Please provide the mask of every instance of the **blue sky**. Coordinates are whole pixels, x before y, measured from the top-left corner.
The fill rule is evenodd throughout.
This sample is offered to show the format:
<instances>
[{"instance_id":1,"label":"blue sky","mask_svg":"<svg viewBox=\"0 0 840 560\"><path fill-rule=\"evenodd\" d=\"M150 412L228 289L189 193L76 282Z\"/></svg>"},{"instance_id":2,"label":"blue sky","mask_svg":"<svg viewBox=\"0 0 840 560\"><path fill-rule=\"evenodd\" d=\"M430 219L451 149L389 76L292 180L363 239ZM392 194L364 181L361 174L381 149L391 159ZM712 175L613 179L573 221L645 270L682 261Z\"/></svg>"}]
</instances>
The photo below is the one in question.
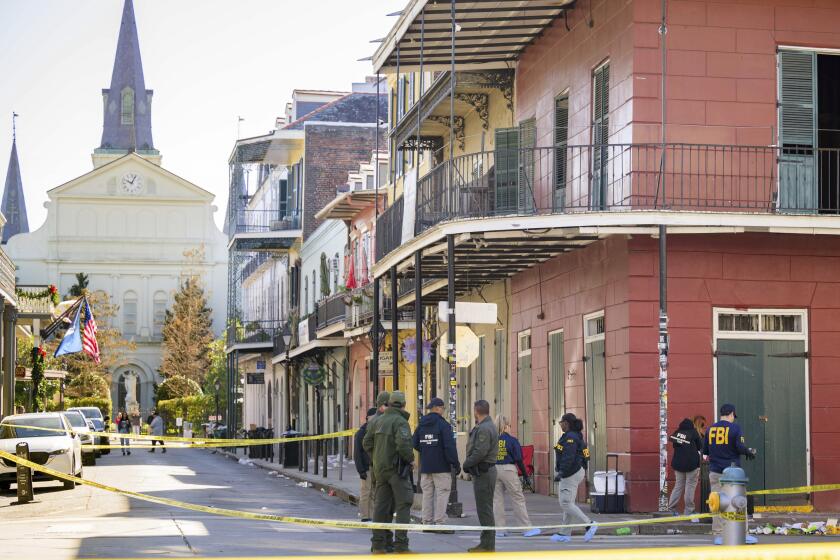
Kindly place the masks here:
<instances>
[{"instance_id":1,"label":"blue sky","mask_svg":"<svg viewBox=\"0 0 840 560\"><path fill-rule=\"evenodd\" d=\"M221 225L227 197L227 159L237 134L237 116L242 115L241 137L268 133L295 88L345 90L371 72L371 63L356 60L371 55L377 46L369 41L384 36L396 19L385 14L400 10L407 0L134 0L147 89L154 89L153 136L166 168L216 194L217 223ZM0 0L0 175L4 180L11 144L11 113L18 112L18 148L31 230L40 226L45 218L46 191L93 169L90 155L100 142L102 123L101 89L109 87L123 0Z\"/></svg>"}]
</instances>

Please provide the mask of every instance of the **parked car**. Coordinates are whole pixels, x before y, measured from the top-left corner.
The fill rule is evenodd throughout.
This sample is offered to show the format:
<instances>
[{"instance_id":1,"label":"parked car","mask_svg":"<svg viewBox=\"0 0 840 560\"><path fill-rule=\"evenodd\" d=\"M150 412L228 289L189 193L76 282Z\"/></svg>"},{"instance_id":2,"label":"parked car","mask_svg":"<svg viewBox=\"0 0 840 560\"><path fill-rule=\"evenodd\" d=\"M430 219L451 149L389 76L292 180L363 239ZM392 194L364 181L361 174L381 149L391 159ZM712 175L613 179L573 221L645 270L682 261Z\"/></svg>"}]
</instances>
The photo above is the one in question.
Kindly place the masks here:
<instances>
[{"instance_id":1,"label":"parked car","mask_svg":"<svg viewBox=\"0 0 840 560\"><path fill-rule=\"evenodd\" d=\"M96 407L72 407L67 410L72 410L81 412L85 418L93 423L94 431L99 432L108 432L110 427L109 422L103 415L100 409ZM106 435L99 435L94 437L97 445L108 445L110 442L110 437ZM110 454L110 449L102 449L98 454L105 455Z\"/></svg>"},{"instance_id":2,"label":"parked car","mask_svg":"<svg viewBox=\"0 0 840 560\"><path fill-rule=\"evenodd\" d=\"M6 416L0 423L0 450L14 454L18 443L25 442L29 445L29 456L31 461L40 465L44 465L54 470L79 477L83 477L83 464L81 450L82 441L80 436L72 427L64 414L55 412ZM0 463L0 489L7 490L16 482L16 463L4 458ZM34 481L51 480L50 476L34 470L32 474ZM64 487L69 490L75 487L74 482L62 480ZM31 426L35 428L47 428L47 430L28 428L22 426Z\"/></svg>"},{"instance_id":3,"label":"parked car","mask_svg":"<svg viewBox=\"0 0 840 560\"><path fill-rule=\"evenodd\" d=\"M91 445L95 442L91 423L86 420L82 413L76 410L70 410L60 413L64 415L73 430L79 435L82 445ZM85 466L94 466L97 455L96 450L88 450L82 449L82 464Z\"/></svg>"}]
</instances>

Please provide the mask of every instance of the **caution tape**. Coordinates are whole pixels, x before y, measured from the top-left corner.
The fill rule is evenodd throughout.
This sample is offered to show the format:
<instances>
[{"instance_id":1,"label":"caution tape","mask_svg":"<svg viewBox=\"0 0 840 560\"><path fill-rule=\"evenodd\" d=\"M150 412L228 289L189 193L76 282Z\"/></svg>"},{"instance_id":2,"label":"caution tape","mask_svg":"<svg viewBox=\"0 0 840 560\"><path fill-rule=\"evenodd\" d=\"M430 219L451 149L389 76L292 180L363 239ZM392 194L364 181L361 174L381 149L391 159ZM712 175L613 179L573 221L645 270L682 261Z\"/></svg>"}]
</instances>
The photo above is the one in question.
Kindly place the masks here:
<instances>
[{"instance_id":1,"label":"caution tape","mask_svg":"<svg viewBox=\"0 0 840 560\"><path fill-rule=\"evenodd\" d=\"M791 494L810 493L840 490L840 484L822 484L820 485L816 485L793 487L774 489L766 489L762 490L748 491L746 495L768 495Z\"/></svg>"},{"instance_id":2,"label":"caution tape","mask_svg":"<svg viewBox=\"0 0 840 560\"><path fill-rule=\"evenodd\" d=\"M123 489L66 474L0 450L0 457L48 475L54 478L74 482L145 501L187 510L228 517L302 525L352 529L375 530L397 530L430 532L435 531L465 531L474 532L490 530L525 531L532 529L551 530L566 528L582 528L591 525L586 523L545 525L521 527L494 527L463 525L433 525L365 522L334 519L308 518L259 513L200 505L141 493ZM629 526L662 524L713 517L711 513L688 515L638 520L630 520L607 522L599 522L598 526L603 528Z\"/></svg>"},{"instance_id":3,"label":"caution tape","mask_svg":"<svg viewBox=\"0 0 840 560\"><path fill-rule=\"evenodd\" d=\"M329 439L352 436L356 433L357 429L350 429L326 434L258 439L213 438L205 437L161 436L146 434L92 431L87 433L94 436L135 440L156 441L165 441L202 444L211 442L229 444L225 446L269 445L276 443L286 443L302 441ZM46 431L60 433L67 433L67 430L8 423L4 423L0 425L40 431Z\"/></svg>"}]
</instances>

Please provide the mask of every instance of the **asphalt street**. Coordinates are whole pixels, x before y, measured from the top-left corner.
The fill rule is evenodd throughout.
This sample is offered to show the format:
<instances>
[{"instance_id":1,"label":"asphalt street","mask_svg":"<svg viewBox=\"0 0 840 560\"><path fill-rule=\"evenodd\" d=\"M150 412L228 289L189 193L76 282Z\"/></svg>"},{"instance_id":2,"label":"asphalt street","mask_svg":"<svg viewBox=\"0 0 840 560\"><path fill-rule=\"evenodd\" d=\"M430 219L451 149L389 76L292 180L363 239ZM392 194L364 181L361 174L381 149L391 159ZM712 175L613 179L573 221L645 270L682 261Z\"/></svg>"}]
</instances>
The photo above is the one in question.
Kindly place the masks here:
<instances>
[{"instance_id":1,"label":"asphalt street","mask_svg":"<svg viewBox=\"0 0 840 560\"><path fill-rule=\"evenodd\" d=\"M59 483L35 483L35 502L16 506L14 490L0 494L0 549L7 558L36 557L41 560L89 557L125 558L160 556L245 556L363 554L369 551L370 531L351 529L331 529L214 516L136 500L86 486L64 491ZM356 520L356 507L309 488L304 488L261 469L244 465L205 450L172 450L165 454L137 450L130 456L122 456L117 450L99 459L95 467L85 467L84 477L109 485L196 504L267 513L311 517ZM545 536L530 538L514 536L496 540L500 551L685 546L709 545L709 536L681 535L652 536L638 535L616 537L605 530L588 545L576 536L570 544L556 545ZM445 535L410 533L411 549L418 552L462 552L477 542L477 534ZM823 538L763 537L762 543L824 542Z\"/></svg>"}]
</instances>

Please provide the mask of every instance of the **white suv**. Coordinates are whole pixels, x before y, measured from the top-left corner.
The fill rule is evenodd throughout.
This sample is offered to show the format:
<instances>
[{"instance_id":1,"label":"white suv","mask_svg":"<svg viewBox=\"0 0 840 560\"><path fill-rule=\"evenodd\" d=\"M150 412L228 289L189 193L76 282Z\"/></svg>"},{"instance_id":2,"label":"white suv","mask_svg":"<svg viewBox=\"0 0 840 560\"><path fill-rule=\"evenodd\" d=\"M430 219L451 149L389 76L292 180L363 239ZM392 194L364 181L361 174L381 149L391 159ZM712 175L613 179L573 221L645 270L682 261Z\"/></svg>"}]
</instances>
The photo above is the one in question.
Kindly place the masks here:
<instances>
[{"instance_id":1,"label":"white suv","mask_svg":"<svg viewBox=\"0 0 840 560\"><path fill-rule=\"evenodd\" d=\"M60 413L64 416L69 423L72 429L79 435L82 445L94 445L93 424L85 418L81 412L68 410ZM82 450L82 457L83 465L88 466L94 466L97 457L96 450Z\"/></svg>"},{"instance_id":2,"label":"white suv","mask_svg":"<svg viewBox=\"0 0 840 560\"><path fill-rule=\"evenodd\" d=\"M64 473L82 477L83 470L81 450L81 438L73 429L64 414L56 412L27 414L7 416L0 423L0 449L11 454L15 454L17 443L24 442L28 443L30 461ZM0 461L0 489L7 490L16 482L16 463L5 458ZM53 479L46 474L32 470L33 481ZM75 487L75 482L63 481L64 487L70 489Z\"/></svg>"}]
</instances>

